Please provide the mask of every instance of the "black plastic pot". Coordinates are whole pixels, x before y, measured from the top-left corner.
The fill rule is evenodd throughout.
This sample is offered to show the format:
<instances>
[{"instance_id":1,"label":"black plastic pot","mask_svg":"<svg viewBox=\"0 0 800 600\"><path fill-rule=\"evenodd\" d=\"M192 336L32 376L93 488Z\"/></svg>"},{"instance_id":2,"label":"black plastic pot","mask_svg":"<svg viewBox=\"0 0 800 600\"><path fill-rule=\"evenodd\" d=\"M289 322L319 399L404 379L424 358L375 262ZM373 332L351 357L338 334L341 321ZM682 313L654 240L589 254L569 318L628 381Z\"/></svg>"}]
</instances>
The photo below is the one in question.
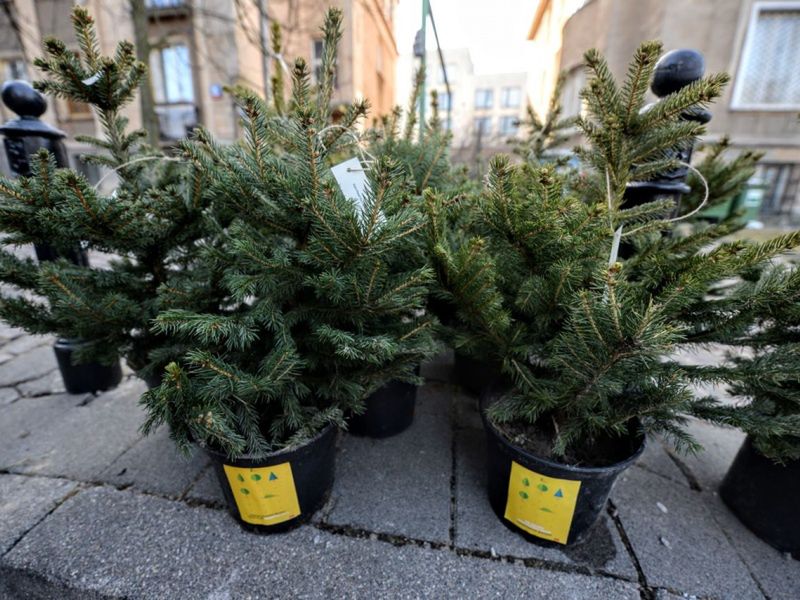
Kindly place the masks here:
<instances>
[{"instance_id":1,"label":"black plastic pot","mask_svg":"<svg viewBox=\"0 0 800 600\"><path fill-rule=\"evenodd\" d=\"M87 251L83 248L77 247L66 252L60 252L55 248L47 244L35 244L34 247L37 258L39 262L57 261L60 258L64 258L78 266L89 267L89 260Z\"/></svg>"},{"instance_id":2,"label":"black plastic pot","mask_svg":"<svg viewBox=\"0 0 800 600\"><path fill-rule=\"evenodd\" d=\"M489 386L501 377L501 369L499 364L490 360L480 360L461 354L457 351L455 352L454 369L455 383L461 386L464 390L473 395L480 397Z\"/></svg>"},{"instance_id":3,"label":"black plastic pot","mask_svg":"<svg viewBox=\"0 0 800 600\"><path fill-rule=\"evenodd\" d=\"M102 391L110 389L118 385L122 378L122 371L118 359L113 365L105 365L95 362L80 364L73 364L72 359L73 352L81 345L81 341L58 339L54 345L54 350L61 375L67 392L74 394Z\"/></svg>"},{"instance_id":4,"label":"black plastic pot","mask_svg":"<svg viewBox=\"0 0 800 600\"><path fill-rule=\"evenodd\" d=\"M644 436L632 433L630 440L631 455L623 461L604 467L585 467L564 465L548 459L541 458L510 443L485 416L485 408L494 399L490 390L481 398L481 412L487 437L488 496L492 509L505 526L523 536L526 540L545 546L572 545L584 541L601 514L617 477L639 457L645 446Z\"/></svg>"},{"instance_id":5,"label":"black plastic pot","mask_svg":"<svg viewBox=\"0 0 800 600\"><path fill-rule=\"evenodd\" d=\"M364 413L351 416L348 422L348 431L354 435L375 438L383 438L392 436L400 433L409 427L413 421L415 409L417 386L402 381L392 381L379 389L365 399L366 409Z\"/></svg>"},{"instance_id":6,"label":"black plastic pot","mask_svg":"<svg viewBox=\"0 0 800 600\"><path fill-rule=\"evenodd\" d=\"M251 532L268 534L287 531L307 521L327 500L334 476L336 438L338 430L334 425L330 425L302 446L257 457L245 457L233 460L222 454L208 448L204 449L211 459L230 512L243 528Z\"/></svg>"},{"instance_id":7,"label":"black plastic pot","mask_svg":"<svg viewBox=\"0 0 800 600\"><path fill-rule=\"evenodd\" d=\"M800 497L800 461L796 460L781 466L759 454L748 437L738 452L721 485L719 492L722 500L750 530L763 540L779 550L791 553L796 559L800 559L800 509L797 502Z\"/></svg>"}]
</instances>

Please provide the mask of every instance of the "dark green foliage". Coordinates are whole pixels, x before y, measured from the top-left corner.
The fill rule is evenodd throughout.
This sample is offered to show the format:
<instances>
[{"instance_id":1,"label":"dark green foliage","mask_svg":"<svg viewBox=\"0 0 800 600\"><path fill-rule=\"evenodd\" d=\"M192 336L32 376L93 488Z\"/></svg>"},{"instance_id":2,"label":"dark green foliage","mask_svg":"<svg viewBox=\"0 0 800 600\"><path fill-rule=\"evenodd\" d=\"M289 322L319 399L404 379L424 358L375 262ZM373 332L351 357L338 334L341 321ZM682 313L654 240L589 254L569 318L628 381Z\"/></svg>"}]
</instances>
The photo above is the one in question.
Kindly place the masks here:
<instances>
[{"instance_id":1,"label":"dark green foliage","mask_svg":"<svg viewBox=\"0 0 800 600\"><path fill-rule=\"evenodd\" d=\"M701 342L730 342L742 333L776 289L775 285L739 286L731 294L710 300L708 291L723 281L754 271L775 255L800 243L800 234L790 234L762 244L720 243L710 251L706 246L722 236L722 228L711 228L683 237L661 234L675 231L675 223L668 219L674 208L672 201L658 200L633 208L622 208L625 185L675 167L668 150L702 132L702 126L680 120L682 112L707 104L719 94L727 77L719 74L699 81L671 95L650 110L641 112L653 67L662 47L648 42L638 50L623 86L618 87L600 54L590 50L584 58L592 78L584 92L588 113L578 121L589 142L579 153L592 169L589 186L573 186L573 173L558 173L554 165L514 164L502 156L493 159L488 184L480 199L470 241L454 248L446 236L444 203L430 195L428 205L430 250L441 283L457 307L462 326L457 346L484 359L496 359L512 386L489 410L489 417L499 426L532 427L550 437L555 457L592 456L594 445L607 438L626 434L632 425L666 434L681 447L694 450L696 444L681 427L685 415L718 408L710 398L696 399L691 384L724 380L718 371L683 365L671 358L677 349ZM611 261L614 232L619 229L636 251L625 261Z\"/></svg>"},{"instance_id":2,"label":"dark green foliage","mask_svg":"<svg viewBox=\"0 0 800 600\"><path fill-rule=\"evenodd\" d=\"M529 104L526 109L526 117L519 123L525 131L525 137L512 140L514 147L514 153L522 157L524 161L533 162L551 161L564 162L554 151L569 139L569 132L574 129L576 118L572 117L562 118L562 112L563 108L560 101L561 94L565 78L565 73L559 73L550 101L546 115L542 119Z\"/></svg>"},{"instance_id":3,"label":"dark green foliage","mask_svg":"<svg viewBox=\"0 0 800 600\"><path fill-rule=\"evenodd\" d=\"M362 102L351 105L341 123L331 128L329 112L335 54L325 51L322 83L313 91L307 65L301 58L295 62L291 97L285 115L275 113L254 93L237 89L236 99L242 109L244 140L230 147L219 146L205 130L181 146L185 157L209 176L206 185L214 200L212 216L220 222L212 245L201 256L210 266L225 265L225 274L217 284L224 299L212 311L166 310L156 320L155 331L183 340L192 348L181 361L170 365L163 383L142 398L149 413L145 432L166 421L178 445L186 449L191 441L209 445L232 456L261 453L305 441L329 423L343 425L346 414L362 411L364 397L393 378L416 382L415 367L435 350L432 319L422 311L433 273L423 265L404 259L419 246L423 219L403 202L413 191L398 163L382 155L368 168L369 191L361 209L342 195L330 172L331 158L353 152L353 140L346 130L364 116L367 107ZM341 34L341 11L330 10L324 27L325 49L335 49Z\"/></svg>"},{"instance_id":4,"label":"dark green foliage","mask_svg":"<svg viewBox=\"0 0 800 600\"><path fill-rule=\"evenodd\" d=\"M367 133L370 151L374 155L388 155L396 159L413 182L415 195L420 196L426 188L452 195L463 189L466 184L466 174L464 170L454 168L450 161L450 152L451 134L443 128L439 114L437 94L432 93L432 114L430 120L422 125L423 129L421 138L417 133L418 124L416 108L419 104L425 73L424 69L419 69L415 74L411 94L405 112L399 106L390 114L381 116ZM401 130L401 121L404 116L405 122Z\"/></svg>"},{"instance_id":5,"label":"dark green foliage","mask_svg":"<svg viewBox=\"0 0 800 600\"><path fill-rule=\"evenodd\" d=\"M27 293L4 295L0 304L1 317L34 333L52 332L62 337L80 338L89 342L79 359L109 361L123 354L133 369L155 374L170 358L184 351L170 340L150 331L150 322L160 310L171 306L169 291L179 282L184 290L192 289L189 304L200 307L214 301L199 282L213 275L193 271L194 246L204 234L204 173L191 165L178 163L141 143L144 131L129 132L120 108L130 102L144 74L145 66L135 60L133 45L123 41L112 58L100 55L91 16L81 7L74 8L73 21L81 49L79 54L67 49L62 42L50 39L45 44L48 56L35 62L50 78L35 85L44 92L92 105L98 113L105 135L104 139L81 138L100 152L85 159L116 171L120 181L111 195L100 193L80 174L70 169L56 169L53 159L45 150L33 157L32 177L14 180L0 179L0 225L6 244L48 243L64 253L81 245L114 255L107 269L79 267L62 260L40 264L5 250L0 251L0 279Z\"/></svg>"},{"instance_id":6,"label":"dark green foliage","mask_svg":"<svg viewBox=\"0 0 800 600\"><path fill-rule=\"evenodd\" d=\"M797 265L777 264L767 268L759 277L741 282L742 289L765 288L771 291L770 300L755 308L754 324L734 342L745 350L737 352L731 364L718 369L720 378L730 384L730 391L745 400L734 406L701 406L698 414L742 429L751 436L756 449L765 456L779 462L800 460L800 270Z\"/></svg>"}]
</instances>

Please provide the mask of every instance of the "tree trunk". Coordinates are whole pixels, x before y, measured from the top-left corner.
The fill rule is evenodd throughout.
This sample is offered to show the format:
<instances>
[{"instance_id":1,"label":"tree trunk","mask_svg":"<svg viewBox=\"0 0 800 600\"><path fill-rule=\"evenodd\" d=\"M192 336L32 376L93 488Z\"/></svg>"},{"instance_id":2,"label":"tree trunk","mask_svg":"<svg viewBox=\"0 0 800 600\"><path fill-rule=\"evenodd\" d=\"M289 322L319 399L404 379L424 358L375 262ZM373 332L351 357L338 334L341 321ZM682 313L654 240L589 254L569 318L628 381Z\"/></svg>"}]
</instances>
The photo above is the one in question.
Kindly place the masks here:
<instances>
[{"instance_id":1,"label":"tree trunk","mask_svg":"<svg viewBox=\"0 0 800 600\"><path fill-rule=\"evenodd\" d=\"M159 141L159 126L154 101L149 70L140 87L139 98L143 129L147 132L148 142L153 145L157 145ZM137 59L149 65L150 44L148 34L148 23L146 11L145 0L129 0L133 25Z\"/></svg>"}]
</instances>

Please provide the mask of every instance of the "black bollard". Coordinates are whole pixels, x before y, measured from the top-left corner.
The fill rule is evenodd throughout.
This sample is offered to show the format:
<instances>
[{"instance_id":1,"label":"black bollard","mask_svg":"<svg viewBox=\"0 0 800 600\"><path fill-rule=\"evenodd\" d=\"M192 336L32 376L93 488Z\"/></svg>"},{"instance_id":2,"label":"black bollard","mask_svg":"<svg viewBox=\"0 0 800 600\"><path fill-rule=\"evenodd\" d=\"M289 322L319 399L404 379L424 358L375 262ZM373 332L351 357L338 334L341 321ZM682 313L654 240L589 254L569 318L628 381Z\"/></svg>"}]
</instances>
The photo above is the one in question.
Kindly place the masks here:
<instances>
[{"instance_id":1,"label":"black bollard","mask_svg":"<svg viewBox=\"0 0 800 600\"><path fill-rule=\"evenodd\" d=\"M656 96L663 98L702 78L705 71L704 57L698 51L687 49L679 49L668 52L661 57L655 66L651 89ZM674 169L663 173L648 181L637 181L629 183L625 192L623 206L630 207L665 198L674 198L677 214L681 197L692 189L686 183L688 168L682 164ZM682 119L706 124L711 118L711 113L704 109L697 109L680 115ZM690 164L694 143L677 146L673 150L674 158L684 163ZM647 110L653 105L648 105L642 110Z\"/></svg>"},{"instance_id":2,"label":"black bollard","mask_svg":"<svg viewBox=\"0 0 800 600\"><path fill-rule=\"evenodd\" d=\"M69 162L63 140L66 134L44 122L39 118L47 109L46 99L27 82L15 80L4 83L1 92L3 103L19 116L0 127L0 132L4 137L4 144L10 168L14 176L29 176L31 172L29 157L43 148L51 153L59 167L69 167ZM71 393L83 393L104 390L114 387L121 381L122 374L119 361L110 366L97 363L73 364L72 355L75 349L85 342L77 340L58 339L54 348L65 387ZM89 263L87 251L78 244L73 248L60 251L45 240L41 240L35 244L37 259L41 262L65 258L77 266L88 267Z\"/></svg>"}]
</instances>

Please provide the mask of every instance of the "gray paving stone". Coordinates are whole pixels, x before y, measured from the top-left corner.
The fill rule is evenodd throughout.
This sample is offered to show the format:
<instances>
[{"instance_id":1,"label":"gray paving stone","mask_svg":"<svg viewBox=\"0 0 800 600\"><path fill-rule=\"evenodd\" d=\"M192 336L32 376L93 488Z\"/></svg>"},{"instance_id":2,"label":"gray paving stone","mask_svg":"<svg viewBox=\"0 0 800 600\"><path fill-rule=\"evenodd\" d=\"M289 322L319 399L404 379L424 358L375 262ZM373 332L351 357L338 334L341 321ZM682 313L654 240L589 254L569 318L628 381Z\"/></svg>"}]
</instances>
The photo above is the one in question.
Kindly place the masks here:
<instances>
[{"instance_id":1,"label":"gray paving stone","mask_svg":"<svg viewBox=\"0 0 800 600\"><path fill-rule=\"evenodd\" d=\"M476 429L483 432L483 425L481 416L479 410L479 404L478 399L455 386L453 394L454 419L458 428Z\"/></svg>"},{"instance_id":2,"label":"gray paving stone","mask_svg":"<svg viewBox=\"0 0 800 600\"><path fill-rule=\"evenodd\" d=\"M13 387L5 387L0 389L0 407L11 403L18 399L20 396L19 392Z\"/></svg>"},{"instance_id":3,"label":"gray paving stone","mask_svg":"<svg viewBox=\"0 0 800 600\"><path fill-rule=\"evenodd\" d=\"M630 469L620 477L612 493L622 523L649 585L698 595L736 599L763 598L745 566L712 516L700 493L672 483L640 469Z\"/></svg>"},{"instance_id":4,"label":"gray paving stone","mask_svg":"<svg viewBox=\"0 0 800 600\"><path fill-rule=\"evenodd\" d=\"M4 474L0 476L0 556L8 551L17 540L42 519L78 485L73 482L64 480Z\"/></svg>"},{"instance_id":5,"label":"gray paving stone","mask_svg":"<svg viewBox=\"0 0 800 600\"><path fill-rule=\"evenodd\" d=\"M52 343L54 339L53 336L47 335L24 335L6 344L2 349L4 353L9 353L15 355L22 354L38 347Z\"/></svg>"},{"instance_id":6,"label":"gray paving stone","mask_svg":"<svg viewBox=\"0 0 800 600\"><path fill-rule=\"evenodd\" d=\"M27 333L23 329L10 326L10 325L3 321L0 321L0 341L7 342L15 339Z\"/></svg>"},{"instance_id":7,"label":"gray paving stone","mask_svg":"<svg viewBox=\"0 0 800 600\"><path fill-rule=\"evenodd\" d=\"M43 395L65 393L65 387L59 368L54 370L40 377L19 384L17 388L23 396L28 397L39 396Z\"/></svg>"},{"instance_id":8,"label":"gray paving stone","mask_svg":"<svg viewBox=\"0 0 800 600\"><path fill-rule=\"evenodd\" d=\"M768 545L747 529L724 504L715 493L703 493L704 499L708 504L713 517L726 534L741 559L748 567L752 576L756 579L762 589L771 600L796 600L800 594L800 561L792 559L788 554L784 554Z\"/></svg>"},{"instance_id":9,"label":"gray paving stone","mask_svg":"<svg viewBox=\"0 0 800 600\"><path fill-rule=\"evenodd\" d=\"M653 436L648 438L647 444L644 451L635 464L638 467L666 478L677 483L684 485L689 486L689 482L681 470L669 456L665 447L659 438Z\"/></svg>"},{"instance_id":10,"label":"gray paving stone","mask_svg":"<svg viewBox=\"0 0 800 600\"><path fill-rule=\"evenodd\" d=\"M153 434L142 439L122 455L100 474L99 480L118 486L132 486L138 490L164 495L173 498L179 498L192 484L208 464L208 460L202 452L196 452L188 459L180 454L168 434L168 430L165 426Z\"/></svg>"},{"instance_id":11,"label":"gray paving stone","mask_svg":"<svg viewBox=\"0 0 800 600\"><path fill-rule=\"evenodd\" d=\"M400 547L378 541L348 538L304 527L283 535L259 536L245 533L222 511L190 507L163 499L105 489L93 489L71 498L22 540L0 563L0 571L28 572L79 590L130 598L251 598L274 597L332 598L508 598L524 596L553 599L640 598L636 586L625 581L529 568L409 545Z\"/></svg>"},{"instance_id":12,"label":"gray paving stone","mask_svg":"<svg viewBox=\"0 0 800 600\"><path fill-rule=\"evenodd\" d=\"M465 429L457 432L457 446L455 543L457 547L492 552L502 556L513 556L519 558L532 558L565 564L582 566L592 570L606 572L636 580L637 572L613 523L607 516L603 516L587 542L571 548L542 547L532 543L505 527L492 510L486 494L485 433L474 429Z\"/></svg>"},{"instance_id":13,"label":"gray paving stone","mask_svg":"<svg viewBox=\"0 0 800 600\"><path fill-rule=\"evenodd\" d=\"M454 353L452 349L448 349L430 360L421 365L420 372L421 376L429 381L450 382L452 379L452 373L454 362Z\"/></svg>"},{"instance_id":14,"label":"gray paving stone","mask_svg":"<svg viewBox=\"0 0 800 600\"><path fill-rule=\"evenodd\" d=\"M0 420L0 468L8 468L12 463L10 459L12 454L17 452L20 445L36 431L45 429L61 419L73 408L90 397L88 394L84 396L75 396L62 394L35 398L22 398L4 408Z\"/></svg>"},{"instance_id":15,"label":"gray paving stone","mask_svg":"<svg viewBox=\"0 0 800 600\"><path fill-rule=\"evenodd\" d=\"M48 345L36 348L0 365L0 386L10 386L42 376L57 368L56 359L52 348Z\"/></svg>"},{"instance_id":16,"label":"gray paving stone","mask_svg":"<svg viewBox=\"0 0 800 600\"><path fill-rule=\"evenodd\" d=\"M136 380L132 380L111 391L100 395L84 406L81 401L91 397L61 395L22 399L4 409L0 432L6 432L10 441L0 440L0 466L16 472L46 475L64 476L76 480L91 481L140 438L138 429L143 419L143 412L137 401L145 385Z\"/></svg>"},{"instance_id":17,"label":"gray paving stone","mask_svg":"<svg viewBox=\"0 0 800 600\"><path fill-rule=\"evenodd\" d=\"M333 508L328 516L328 523L353 526L379 532L432 541L445 542L449 539L451 496L450 487L452 434L449 419L434 413L436 399L423 396L413 424L409 429L393 437L379 440L349 436L344 437L337 460L337 471L330 504Z\"/></svg>"},{"instance_id":18,"label":"gray paving stone","mask_svg":"<svg viewBox=\"0 0 800 600\"><path fill-rule=\"evenodd\" d=\"M207 467L195 483L190 487L185 496L185 500L200 502L207 505L217 506L221 508L225 507L225 499L217 478L213 468Z\"/></svg>"},{"instance_id":19,"label":"gray paving stone","mask_svg":"<svg viewBox=\"0 0 800 600\"><path fill-rule=\"evenodd\" d=\"M453 395L453 391L451 386L437 382L431 382L417 388L415 416L423 414L439 416L443 418L449 419L450 413L450 408Z\"/></svg>"},{"instance_id":20,"label":"gray paving stone","mask_svg":"<svg viewBox=\"0 0 800 600\"><path fill-rule=\"evenodd\" d=\"M738 430L713 425L697 420L690 420L687 430L703 445L703 450L695 455L678 456L680 460L687 466L703 490L716 490L719 486L735 456L744 440L744 434Z\"/></svg>"},{"instance_id":21,"label":"gray paving stone","mask_svg":"<svg viewBox=\"0 0 800 600\"><path fill-rule=\"evenodd\" d=\"M14 355L5 353L4 352L0 352L0 364L4 363L10 360L14 357Z\"/></svg>"}]
</instances>

